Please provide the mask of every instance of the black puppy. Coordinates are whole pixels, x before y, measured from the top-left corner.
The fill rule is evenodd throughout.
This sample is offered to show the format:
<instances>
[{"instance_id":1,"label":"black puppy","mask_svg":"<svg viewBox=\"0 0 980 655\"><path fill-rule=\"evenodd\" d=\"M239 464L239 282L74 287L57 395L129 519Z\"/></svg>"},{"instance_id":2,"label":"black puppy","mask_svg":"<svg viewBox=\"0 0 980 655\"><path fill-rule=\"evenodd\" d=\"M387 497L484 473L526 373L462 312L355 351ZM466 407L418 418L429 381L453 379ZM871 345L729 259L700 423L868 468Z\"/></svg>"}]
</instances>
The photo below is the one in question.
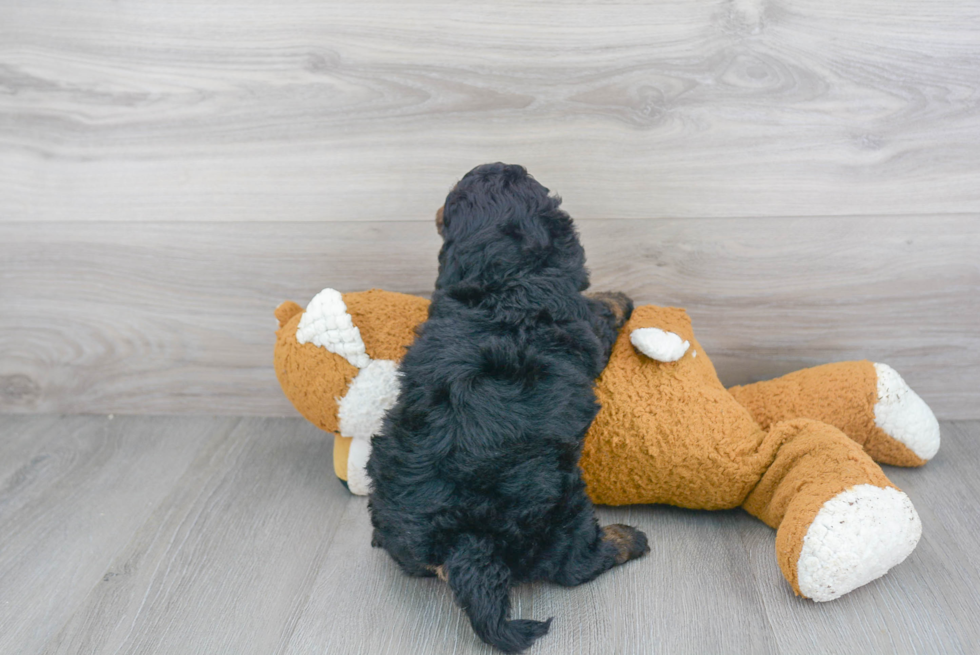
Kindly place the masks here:
<instances>
[{"instance_id":1,"label":"black puppy","mask_svg":"<svg viewBox=\"0 0 980 655\"><path fill-rule=\"evenodd\" d=\"M519 166L496 163L473 168L451 191L436 219L445 242L439 255L439 273L428 317L401 364L402 390L374 442L367 470L373 482L370 504L375 546L382 546L409 575L438 575L447 580L480 638L506 652L521 652L549 630L550 621L508 620L510 586L526 581L547 580L570 586L589 581L608 569L648 552L645 534L626 525L599 526L577 464L585 434L598 410L592 383L605 366L618 330L633 308L622 293L589 298L581 294L589 285L584 253L569 215L559 209L560 201Z\"/></svg>"}]
</instances>

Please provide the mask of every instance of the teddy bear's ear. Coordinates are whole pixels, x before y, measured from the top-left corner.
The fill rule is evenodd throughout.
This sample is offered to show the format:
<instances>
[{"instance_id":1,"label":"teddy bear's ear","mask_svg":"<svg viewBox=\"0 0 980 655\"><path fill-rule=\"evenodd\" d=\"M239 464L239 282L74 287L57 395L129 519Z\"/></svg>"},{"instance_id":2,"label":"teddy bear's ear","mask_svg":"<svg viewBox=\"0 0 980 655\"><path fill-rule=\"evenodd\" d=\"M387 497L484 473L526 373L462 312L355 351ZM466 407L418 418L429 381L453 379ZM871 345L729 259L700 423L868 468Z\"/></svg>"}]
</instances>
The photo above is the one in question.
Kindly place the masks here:
<instances>
[{"instance_id":1,"label":"teddy bear's ear","mask_svg":"<svg viewBox=\"0 0 980 655\"><path fill-rule=\"evenodd\" d=\"M279 323L279 327L281 328L285 326L293 316L303 311L302 307L293 301L285 301L277 307L274 313Z\"/></svg>"},{"instance_id":2,"label":"teddy bear's ear","mask_svg":"<svg viewBox=\"0 0 980 655\"><path fill-rule=\"evenodd\" d=\"M354 324L340 293L333 289L327 288L318 293L310 302L297 327L296 338L300 344L310 343L324 348L330 352L340 355L357 368L362 369L370 363L359 329Z\"/></svg>"},{"instance_id":3,"label":"teddy bear's ear","mask_svg":"<svg viewBox=\"0 0 980 655\"><path fill-rule=\"evenodd\" d=\"M690 342L682 339L679 335L653 327L634 329L630 334L630 341L637 349L652 359L664 363L677 361L685 354L690 346Z\"/></svg>"}]
</instances>

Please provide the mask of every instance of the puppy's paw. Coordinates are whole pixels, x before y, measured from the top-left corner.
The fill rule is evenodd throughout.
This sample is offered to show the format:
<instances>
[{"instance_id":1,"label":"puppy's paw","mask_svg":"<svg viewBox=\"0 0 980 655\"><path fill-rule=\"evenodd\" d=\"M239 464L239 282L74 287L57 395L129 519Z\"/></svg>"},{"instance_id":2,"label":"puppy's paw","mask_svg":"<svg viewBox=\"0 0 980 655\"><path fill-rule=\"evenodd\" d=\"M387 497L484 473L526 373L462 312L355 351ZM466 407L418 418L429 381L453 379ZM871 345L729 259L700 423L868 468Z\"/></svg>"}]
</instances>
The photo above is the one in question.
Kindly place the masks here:
<instances>
[{"instance_id":1,"label":"puppy's paw","mask_svg":"<svg viewBox=\"0 0 980 655\"><path fill-rule=\"evenodd\" d=\"M615 318L615 327L618 331L630 318L634 307L633 302L627 295L621 292L596 292L586 294L587 297L600 302L607 306L612 314Z\"/></svg>"},{"instance_id":2,"label":"puppy's paw","mask_svg":"<svg viewBox=\"0 0 980 655\"><path fill-rule=\"evenodd\" d=\"M646 535L637 529L623 524L613 524L603 527L603 540L612 544L616 547L617 553L615 560L617 564L621 564L644 555L650 551Z\"/></svg>"}]
</instances>

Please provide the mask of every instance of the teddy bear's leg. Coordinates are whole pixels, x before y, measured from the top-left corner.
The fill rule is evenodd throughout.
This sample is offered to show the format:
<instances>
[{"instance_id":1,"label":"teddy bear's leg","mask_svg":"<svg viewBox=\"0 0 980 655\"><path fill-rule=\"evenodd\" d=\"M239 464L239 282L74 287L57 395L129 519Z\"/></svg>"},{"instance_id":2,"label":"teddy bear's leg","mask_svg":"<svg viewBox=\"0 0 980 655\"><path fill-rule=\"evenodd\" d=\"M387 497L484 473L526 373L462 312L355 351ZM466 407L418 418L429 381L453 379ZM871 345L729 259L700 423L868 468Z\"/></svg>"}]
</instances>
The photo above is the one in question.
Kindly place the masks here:
<instances>
[{"instance_id":1,"label":"teddy bear's leg","mask_svg":"<svg viewBox=\"0 0 980 655\"><path fill-rule=\"evenodd\" d=\"M812 420L798 419L773 425L759 454L766 459L775 452L759 483L749 494L742 506L750 513L777 529L776 548L780 568L796 593L817 601L832 600L883 575L913 552L921 533L921 524L909 498L892 485L880 468L856 443L832 426Z\"/></svg>"},{"instance_id":2,"label":"teddy bear's leg","mask_svg":"<svg viewBox=\"0 0 980 655\"><path fill-rule=\"evenodd\" d=\"M744 406L764 429L779 421L800 418L815 419L835 426L861 445L875 461L896 466L920 466L936 454L940 444L938 422L930 409L891 367L866 361L828 364L794 372L776 379L728 389L738 402Z\"/></svg>"},{"instance_id":3,"label":"teddy bear's leg","mask_svg":"<svg viewBox=\"0 0 980 655\"><path fill-rule=\"evenodd\" d=\"M348 488L348 463L351 446L353 439L348 437L344 437L335 433L334 440L333 456L335 473L339 480Z\"/></svg>"},{"instance_id":4,"label":"teddy bear's leg","mask_svg":"<svg viewBox=\"0 0 980 655\"><path fill-rule=\"evenodd\" d=\"M367 464L371 450L371 443L369 439L345 437L339 434L334 434L334 466L335 474L344 486L352 493L356 495L369 495L371 480L367 472Z\"/></svg>"},{"instance_id":5,"label":"teddy bear's leg","mask_svg":"<svg viewBox=\"0 0 980 655\"><path fill-rule=\"evenodd\" d=\"M371 479L367 472L367 465L371 451L371 440L354 437L351 442L348 455L347 474L347 487L354 495L369 495L371 488Z\"/></svg>"}]
</instances>

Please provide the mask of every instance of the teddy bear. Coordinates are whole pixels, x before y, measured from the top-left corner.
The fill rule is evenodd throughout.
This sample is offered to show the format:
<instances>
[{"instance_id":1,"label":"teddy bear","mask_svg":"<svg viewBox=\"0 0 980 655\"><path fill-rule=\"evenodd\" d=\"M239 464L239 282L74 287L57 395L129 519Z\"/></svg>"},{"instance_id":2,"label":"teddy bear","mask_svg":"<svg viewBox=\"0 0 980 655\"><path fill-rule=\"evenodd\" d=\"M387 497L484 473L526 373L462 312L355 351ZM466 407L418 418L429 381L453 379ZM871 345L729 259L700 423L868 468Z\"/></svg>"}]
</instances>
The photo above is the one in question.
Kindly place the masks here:
<instances>
[{"instance_id":1,"label":"teddy bear","mask_svg":"<svg viewBox=\"0 0 980 655\"><path fill-rule=\"evenodd\" d=\"M865 361L833 363L797 371L776 379L725 389L710 360L694 336L690 320L684 309L639 305L623 328L595 388L601 408L586 437L579 462L589 495L598 504L616 505L661 503L695 509L742 508L776 530L776 557L783 574L795 593L818 602L832 600L883 575L913 552L921 534L921 523L909 497L890 482L877 462L898 466L921 466L939 451L939 425L930 409L889 366ZM306 419L334 435L334 470L354 494L368 495L371 486L366 470L373 435L399 394L398 363L427 314L427 299L380 290L346 293L324 288L305 309L288 300L275 310L279 325L274 358L276 374L287 396Z\"/></svg>"}]
</instances>

